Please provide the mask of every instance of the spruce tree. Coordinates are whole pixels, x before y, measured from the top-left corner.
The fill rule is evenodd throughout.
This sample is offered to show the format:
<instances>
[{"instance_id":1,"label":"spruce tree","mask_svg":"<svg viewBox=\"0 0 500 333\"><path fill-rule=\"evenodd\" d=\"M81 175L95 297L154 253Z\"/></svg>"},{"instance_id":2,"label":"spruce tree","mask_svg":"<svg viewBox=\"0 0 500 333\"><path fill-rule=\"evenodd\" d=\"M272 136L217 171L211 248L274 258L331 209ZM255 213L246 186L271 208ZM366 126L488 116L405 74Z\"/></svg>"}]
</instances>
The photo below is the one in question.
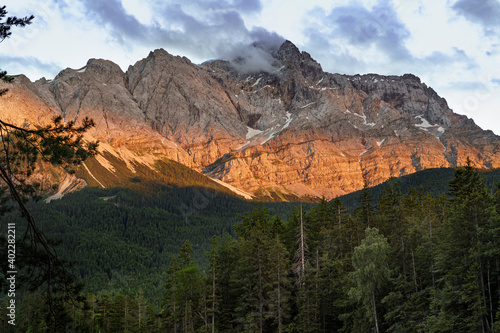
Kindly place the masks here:
<instances>
[{"instance_id":1,"label":"spruce tree","mask_svg":"<svg viewBox=\"0 0 500 333\"><path fill-rule=\"evenodd\" d=\"M481 332L491 330L492 320L489 292L487 281L490 276L487 272L492 263L485 255L485 247L488 242L488 233L492 226L492 222L496 221L494 205L479 174L471 165L469 159L467 165L456 170L455 177L450 183L450 199L449 214L441 228L439 235L440 240L436 258L436 267L442 279L439 287L444 296L439 304L442 319L453 320L447 324L458 329Z\"/></svg>"}]
</instances>

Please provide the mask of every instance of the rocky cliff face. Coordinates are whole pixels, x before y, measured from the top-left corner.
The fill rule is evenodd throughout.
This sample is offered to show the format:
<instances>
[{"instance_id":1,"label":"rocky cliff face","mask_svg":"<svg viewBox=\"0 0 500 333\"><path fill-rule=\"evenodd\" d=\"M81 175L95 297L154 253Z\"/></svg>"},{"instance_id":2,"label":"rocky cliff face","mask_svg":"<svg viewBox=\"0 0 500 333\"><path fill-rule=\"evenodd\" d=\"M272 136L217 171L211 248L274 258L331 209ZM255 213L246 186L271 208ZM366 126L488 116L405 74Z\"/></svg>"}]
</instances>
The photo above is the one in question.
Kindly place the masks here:
<instances>
[{"instance_id":1,"label":"rocky cliff face","mask_svg":"<svg viewBox=\"0 0 500 333\"><path fill-rule=\"evenodd\" d=\"M467 157L479 168L495 168L500 166L500 139L491 132L482 130L466 117L453 113L443 98L413 75L387 76L372 74L352 76L326 73L308 53L300 51L289 40L271 55L273 61L261 72L245 72L244 58L229 62L220 60L201 65L192 64L187 58L175 57L162 50L156 50L124 72L110 61L92 59L80 70L65 69L51 81L43 79L33 83L22 77L17 79L9 94L0 104L1 116L18 123L22 121L41 122L53 115L60 114L67 120L77 120L89 115L98 125L88 135L102 142L102 149L125 161L132 170L136 164L153 165L155 160L166 158L174 160L249 193L260 195L304 195L332 197L362 188L364 184L375 185L393 176L399 176L432 167L452 167L463 165ZM97 158L102 165L109 163L103 155Z\"/></svg>"}]
</instances>

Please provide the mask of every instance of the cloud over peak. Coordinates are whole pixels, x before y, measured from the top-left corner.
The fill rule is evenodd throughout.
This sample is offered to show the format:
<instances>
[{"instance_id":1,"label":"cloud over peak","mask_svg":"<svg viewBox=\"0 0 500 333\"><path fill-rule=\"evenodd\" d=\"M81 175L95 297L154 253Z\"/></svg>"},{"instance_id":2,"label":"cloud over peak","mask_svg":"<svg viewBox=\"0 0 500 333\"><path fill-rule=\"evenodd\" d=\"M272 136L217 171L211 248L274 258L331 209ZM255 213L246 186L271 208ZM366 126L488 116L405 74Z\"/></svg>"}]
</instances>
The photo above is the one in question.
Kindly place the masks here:
<instances>
[{"instance_id":1,"label":"cloud over peak","mask_svg":"<svg viewBox=\"0 0 500 333\"><path fill-rule=\"evenodd\" d=\"M460 15L461 15L470 21L482 25L485 31L490 32L492 27L500 27L500 2L497 0L459 0L451 7Z\"/></svg>"},{"instance_id":2,"label":"cloud over peak","mask_svg":"<svg viewBox=\"0 0 500 333\"><path fill-rule=\"evenodd\" d=\"M143 4L149 6L154 15L150 23L142 23L133 15L126 11L120 0L103 1L99 0L78 0L96 23L108 27L115 41L123 45L134 43L146 45L155 45L196 57L196 60L218 58L222 55L232 53L236 47L250 44L257 41L263 41L266 45L277 39L277 35L262 28L247 29L242 14L259 13L262 9L262 3L258 0L196 0L187 2L183 1L154 1Z\"/></svg>"},{"instance_id":3,"label":"cloud over peak","mask_svg":"<svg viewBox=\"0 0 500 333\"><path fill-rule=\"evenodd\" d=\"M391 4L386 1L382 1L370 9L360 5L341 6L333 9L326 19L332 23L333 33L348 39L349 43L360 46L373 46L387 54L394 59L402 59L410 57L410 53L405 46L405 40L411 35L406 27L398 18L398 16Z\"/></svg>"}]
</instances>

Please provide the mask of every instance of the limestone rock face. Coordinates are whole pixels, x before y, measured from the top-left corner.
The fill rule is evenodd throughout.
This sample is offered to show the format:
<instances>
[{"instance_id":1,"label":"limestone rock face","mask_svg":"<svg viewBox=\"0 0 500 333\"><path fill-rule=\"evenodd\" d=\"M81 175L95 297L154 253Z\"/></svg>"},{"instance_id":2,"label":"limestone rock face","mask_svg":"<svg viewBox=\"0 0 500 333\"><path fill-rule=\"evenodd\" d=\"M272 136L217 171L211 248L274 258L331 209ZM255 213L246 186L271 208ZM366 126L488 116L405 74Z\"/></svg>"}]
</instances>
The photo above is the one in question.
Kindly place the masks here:
<instances>
[{"instance_id":1,"label":"limestone rock face","mask_svg":"<svg viewBox=\"0 0 500 333\"><path fill-rule=\"evenodd\" d=\"M32 84L26 77L18 77L0 104L1 117L18 124L23 122L42 123L59 114L67 121L91 117L97 126L87 135L104 143L101 148L130 163L144 163L150 165L157 159L172 159L251 194L266 195L272 193L333 197L363 188L364 183L375 186L393 176L400 176L428 168L461 166L469 158L479 168L500 168L500 138L489 131L484 131L466 117L454 113L443 98L413 75L387 76L372 74L350 76L324 72L318 62L287 40L268 57L273 60L261 71L244 71L244 58L231 62L218 60L196 66L186 58L173 56L162 50L155 50L124 72L115 64L106 60L92 59L80 70L65 69L52 80L41 79ZM101 155L100 164L107 164Z\"/></svg>"},{"instance_id":2,"label":"limestone rock face","mask_svg":"<svg viewBox=\"0 0 500 333\"><path fill-rule=\"evenodd\" d=\"M241 141L241 136L245 135L246 127L239 121L239 115L225 89L212 77L208 71L192 64L187 58L174 57L163 50L156 50L143 60L130 67L127 72L127 86L136 104L151 127L164 137L179 144L187 151L192 162L197 166L205 166L229 151Z\"/></svg>"}]
</instances>

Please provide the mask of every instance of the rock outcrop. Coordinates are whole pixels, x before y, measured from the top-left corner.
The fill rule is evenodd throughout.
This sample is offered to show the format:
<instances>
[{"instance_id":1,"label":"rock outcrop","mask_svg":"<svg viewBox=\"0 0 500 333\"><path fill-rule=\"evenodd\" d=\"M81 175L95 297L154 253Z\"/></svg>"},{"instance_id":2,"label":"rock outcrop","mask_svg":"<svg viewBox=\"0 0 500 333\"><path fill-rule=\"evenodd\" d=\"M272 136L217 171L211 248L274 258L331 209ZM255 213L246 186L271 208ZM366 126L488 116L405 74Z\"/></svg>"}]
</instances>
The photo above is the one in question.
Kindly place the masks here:
<instances>
[{"instance_id":1,"label":"rock outcrop","mask_svg":"<svg viewBox=\"0 0 500 333\"><path fill-rule=\"evenodd\" d=\"M496 168L500 166L500 138L489 131L483 131L467 117L453 113L443 98L413 75L387 76L372 74L354 76L326 73L308 53L299 51L291 42L287 41L269 57L273 59L264 72L241 71L243 59L232 62L217 60L201 65L192 64L187 58L173 56L162 50L156 50L124 72L114 62L92 59L80 70L65 69L52 80L41 79L32 84L25 76L18 78L0 104L1 116L12 122L45 122L54 115L62 115L65 120L79 120L86 116L94 119L97 126L87 135L101 141L103 149L126 161L133 170L134 164L154 165L154 160L169 158L249 193L260 195L305 195L330 198L362 188L364 184L375 185L388 179L428 168L461 166L469 158L478 168ZM99 163L106 164L102 155Z\"/></svg>"}]
</instances>

